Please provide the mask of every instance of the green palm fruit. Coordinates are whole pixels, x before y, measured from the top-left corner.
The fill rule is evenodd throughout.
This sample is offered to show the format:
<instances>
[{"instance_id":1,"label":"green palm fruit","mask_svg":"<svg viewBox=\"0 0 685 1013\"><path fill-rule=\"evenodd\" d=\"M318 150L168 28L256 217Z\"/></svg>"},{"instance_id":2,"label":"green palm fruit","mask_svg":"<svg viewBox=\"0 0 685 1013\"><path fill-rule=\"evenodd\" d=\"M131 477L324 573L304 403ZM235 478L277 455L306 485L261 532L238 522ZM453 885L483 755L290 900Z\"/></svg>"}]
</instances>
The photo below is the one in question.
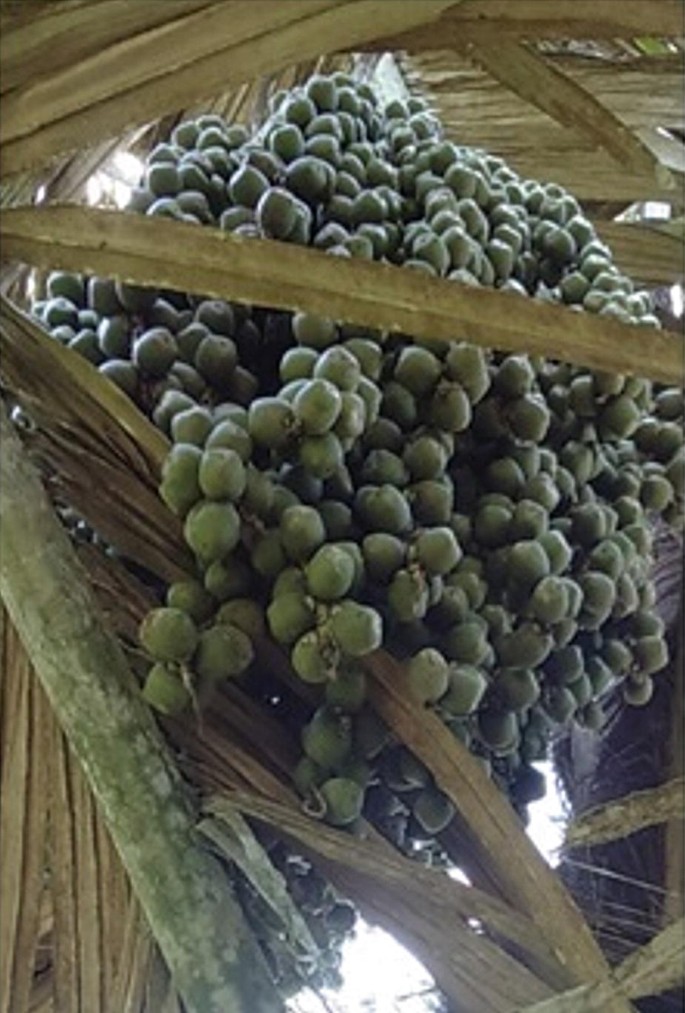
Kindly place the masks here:
<instances>
[{"instance_id":1,"label":"green palm fruit","mask_svg":"<svg viewBox=\"0 0 685 1013\"><path fill-rule=\"evenodd\" d=\"M407 666L407 682L410 694L419 704L435 703L446 693L449 685L449 665L441 653L435 649L429 647L421 650L411 658Z\"/></svg>"},{"instance_id":2,"label":"green palm fruit","mask_svg":"<svg viewBox=\"0 0 685 1013\"><path fill-rule=\"evenodd\" d=\"M525 481L523 470L512 457L495 459L487 468L485 474L488 487L494 491L516 498L521 494Z\"/></svg>"},{"instance_id":3,"label":"green palm fruit","mask_svg":"<svg viewBox=\"0 0 685 1013\"><path fill-rule=\"evenodd\" d=\"M98 344L103 354L109 358L127 358L130 348L130 327L128 317L122 316L114 316L101 319L97 329ZM136 365L141 366L137 361Z\"/></svg>"},{"instance_id":4,"label":"green palm fruit","mask_svg":"<svg viewBox=\"0 0 685 1013\"><path fill-rule=\"evenodd\" d=\"M625 394L621 394L609 400L603 407L599 416L599 432L605 439L622 439L632 435L640 422L641 413L634 399Z\"/></svg>"},{"instance_id":5,"label":"green palm fruit","mask_svg":"<svg viewBox=\"0 0 685 1013\"><path fill-rule=\"evenodd\" d=\"M325 701L328 706L346 713L355 714L359 712L366 701L367 685L366 673L361 668L348 666L337 672L336 677L327 682L325 688Z\"/></svg>"},{"instance_id":6,"label":"green palm fruit","mask_svg":"<svg viewBox=\"0 0 685 1013\"><path fill-rule=\"evenodd\" d=\"M631 635L637 638L651 636L657 636L663 634L665 627L663 619L654 612L646 611L642 608L631 617Z\"/></svg>"},{"instance_id":7,"label":"green palm fruit","mask_svg":"<svg viewBox=\"0 0 685 1013\"><path fill-rule=\"evenodd\" d=\"M296 673L305 683L323 683L332 677L336 666L336 661L326 644L322 641L316 630L309 630L299 637L292 648L290 657L293 668Z\"/></svg>"},{"instance_id":8,"label":"green palm fruit","mask_svg":"<svg viewBox=\"0 0 685 1013\"><path fill-rule=\"evenodd\" d=\"M351 723L348 717L339 715L328 707L323 706L317 710L308 724L303 727L301 737L304 753L327 771L342 764L350 752L352 744ZM355 720L356 729L360 719L358 716Z\"/></svg>"},{"instance_id":9,"label":"green palm fruit","mask_svg":"<svg viewBox=\"0 0 685 1013\"><path fill-rule=\"evenodd\" d=\"M184 443L176 443L169 452L162 466L162 481L160 487L160 494L165 503L177 516L184 517L191 508L203 496L199 484L199 469L203 452L195 445Z\"/></svg>"},{"instance_id":10,"label":"green palm fruit","mask_svg":"<svg viewBox=\"0 0 685 1013\"><path fill-rule=\"evenodd\" d=\"M503 667L524 668L534 668L543 663L550 653L553 646L553 639L550 634L544 632L533 623L523 622L518 628L495 639L494 645L499 662Z\"/></svg>"},{"instance_id":11,"label":"green palm fruit","mask_svg":"<svg viewBox=\"0 0 685 1013\"><path fill-rule=\"evenodd\" d=\"M228 192L232 202L249 208L256 208L260 199L269 189L269 180L262 172L253 165L244 164L232 174L228 187Z\"/></svg>"},{"instance_id":12,"label":"green palm fruit","mask_svg":"<svg viewBox=\"0 0 685 1013\"><path fill-rule=\"evenodd\" d=\"M206 498L214 500L229 500L236 503L241 497L246 487L246 474L244 465L239 456L234 450L218 447L203 450L199 468L198 478L201 491Z\"/></svg>"},{"instance_id":13,"label":"green palm fruit","mask_svg":"<svg viewBox=\"0 0 685 1013\"><path fill-rule=\"evenodd\" d=\"M534 588L538 581L550 574L550 563L544 548L538 541L530 539L517 542L511 546L507 559L508 574L512 585L527 590Z\"/></svg>"},{"instance_id":14,"label":"green palm fruit","mask_svg":"<svg viewBox=\"0 0 685 1013\"><path fill-rule=\"evenodd\" d=\"M344 456L342 444L334 432L328 432L323 435L317 436L307 436L301 442L299 448L299 461L303 468L316 478L325 480L333 476L338 469L343 464Z\"/></svg>"},{"instance_id":15,"label":"green palm fruit","mask_svg":"<svg viewBox=\"0 0 685 1013\"><path fill-rule=\"evenodd\" d=\"M274 580L287 565L287 559L281 541L278 529L267 529L252 545L250 556L250 563L254 570L262 577L270 581Z\"/></svg>"},{"instance_id":16,"label":"green palm fruit","mask_svg":"<svg viewBox=\"0 0 685 1013\"><path fill-rule=\"evenodd\" d=\"M460 547L450 527L441 526L422 530L418 533L414 546L417 560L430 575L445 575L455 568L462 555Z\"/></svg>"},{"instance_id":17,"label":"green palm fruit","mask_svg":"<svg viewBox=\"0 0 685 1013\"><path fill-rule=\"evenodd\" d=\"M475 610L480 609L484 603L488 588L479 571L468 569L466 565L472 561L474 557L464 557L456 572L450 575L448 579L451 586L455 588L461 588L466 594L470 607Z\"/></svg>"},{"instance_id":18,"label":"green palm fruit","mask_svg":"<svg viewBox=\"0 0 685 1013\"><path fill-rule=\"evenodd\" d=\"M559 504L561 497L560 491L551 476L543 472L528 479L523 487L522 494L528 502L532 501L541 506L548 513L553 512Z\"/></svg>"},{"instance_id":19,"label":"green palm fruit","mask_svg":"<svg viewBox=\"0 0 685 1013\"><path fill-rule=\"evenodd\" d=\"M254 650L249 636L238 628L227 623L221 623L204 631L200 634L197 652L194 661L194 666L200 676L210 682L214 682L238 676L248 669L254 658Z\"/></svg>"},{"instance_id":20,"label":"green palm fruit","mask_svg":"<svg viewBox=\"0 0 685 1013\"><path fill-rule=\"evenodd\" d=\"M326 806L325 815L325 820L335 826L345 826L353 822L361 815L364 799L364 790L357 782L349 778L341 777L335 777L324 782L319 790Z\"/></svg>"},{"instance_id":21,"label":"green palm fruit","mask_svg":"<svg viewBox=\"0 0 685 1013\"><path fill-rule=\"evenodd\" d=\"M307 756L302 756L293 770L292 778L295 786L300 795L305 796L309 794L312 790L319 787L326 780L327 774L326 770L321 767Z\"/></svg>"},{"instance_id":22,"label":"green palm fruit","mask_svg":"<svg viewBox=\"0 0 685 1013\"><path fill-rule=\"evenodd\" d=\"M200 341L194 356L194 366L203 378L215 387L220 388L228 384L235 372L237 364L237 350L234 341L228 337L210 333Z\"/></svg>"},{"instance_id":23,"label":"green palm fruit","mask_svg":"<svg viewBox=\"0 0 685 1013\"><path fill-rule=\"evenodd\" d=\"M579 575L577 581L583 593L583 604L579 619L586 628L599 628L608 617L614 605L616 598L616 584L608 575L599 571L588 571Z\"/></svg>"},{"instance_id":24,"label":"green palm fruit","mask_svg":"<svg viewBox=\"0 0 685 1013\"><path fill-rule=\"evenodd\" d=\"M46 285L48 297L51 299L62 298L69 300L72 304L78 307L84 307L86 299L85 281L82 275L61 271L54 271L49 274Z\"/></svg>"},{"instance_id":25,"label":"green palm fruit","mask_svg":"<svg viewBox=\"0 0 685 1013\"><path fill-rule=\"evenodd\" d=\"M216 560L223 560L233 551L240 539L240 518L232 503L205 501L198 502L187 514L184 525L184 538L201 563L208 565Z\"/></svg>"},{"instance_id":26,"label":"green palm fruit","mask_svg":"<svg viewBox=\"0 0 685 1013\"><path fill-rule=\"evenodd\" d=\"M308 204L315 205L320 201L330 198L333 189L335 175L327 161L312 151L310 143L305 145L305 154L288 163L285 173L285 186L289 191Z\"/></svg>"},{"instance_id":27,"label":"green palm fruit","mask_svg":"<svg viewBox=\"0 0 685 1013\"><path fill-rule=\"evenodd\" d=\"M406 431L414 428L416 424L418 411L416 401L412 394L402 385L394 381L390 381L384 385L381 409L383 415L398 425L401 429Z\"/></svg>"},{"instance_id":28,"label":"green palm fruit","mask_svg":"<svg viewBox=\"0 0 685 1013\"><path fill-rule=\"evenodd\" d=\"M233 626L245 633L253 642L264 637L266 630L265 616L262 606L252 599L244 597L235 597L221 605L216 615L216 622Z\"/></svg>"},{"instance_id":29,"label":"green palm fruit","mask_svg":"<svg viewBox=\"0 0 685 1013\"><path fill-rule=\"evenodd\" d=\"M212 416L209 410L196 405L177 413L172 417L170 426L172 438L176 444L192 444L198 447L203 447L212 429Z\"/></svg>"},{"instance_id":30,"label":"green palm fruit","mask_svg":"<svg viewBox=\"0 0 685 1013\"><path fill-rule=\"evenodd\" d=\"M430 835L441 833L450 824L455 812L453 804L445 794L435 787L431 786L423 789L412 803L412 813L423 829Z\"/></svg>"},{"instance_id":31,"label":"green palm fruit","mask_svg":"<svg viewBox=\"0 0 685 1013\"><path fill-rule=\"evenodd\" d=\"M160 327L155 327L146 331L136 339L133 346L132 357L135 364L144 375L154 378L162 377L166 374L178 355L178 348L175 337L167 329Z\"/></svg>"},{"instance_id":32,"label":"green palm fruit","mask_svg":"<svg viewBox=\"0 0 685 1013\"><path fill-rule=\"evenodd\" d=\"M281 516L279 528L282 543L289 558L296 562L305 562L322 545L326 538L326 534L323 522L317 511L310 506L294 505L286 508Z\"/></svg>"},{"instance_id":33,"label":"green palm fruit","mask_svg":"<svg viewBox=\"0 0 685 1013\"><path fill-rule=\"evenodd\" d=\"M320 547L306 565L305 569L308 591L315 598L322 601L332 601L342 598L349 592L355 577L355 564L349 552L338 544L327 544Z\"/></svg>"},{"instance_id":34,"label":"green palm fruit","mask_svg":"<svg viewBox=\"0 0 685 1013\"><path fill-rule=\"evenodd\" d=\"M189 579L175 582L168 587L166 597L166 605L171 608L181 610L187 613L196 623L201 624L207 621L213 614L216 608L216 601L197 579Z\"/></svg>"},{"instance_id":35,"label":"green palm fruit","mask_svg":"<svg viewBox=\"0 0 685 1013\"><path fill-rule=\"evenodd\" d=\"M342 400L340 392L332 383L323 379L313 379L303 385L293 400L293 407L298 420L301 424L304 432L309 435L320 435L326 433L332 428L339 416L342 408Z\"/></svg>"},{"instance_id":36,"label":"green palm fruit","mask_svg":"<svg viewBox=\"0 0 685 1013\"><path fill-rule=\"evenodd\" d=\"M585 706L592 700L595 693L593 683L588 673L584 673L579 679L575 680L568 687L575 699L579 709Z\"/></svg>"},{"instance_id":37,"label":"green palm fruit","mask_svg":"<svg viewBox=\"0 0 685 1013\"><path fill-rule=\"evenodd\" d=\"M348 505L338 500L321 500L318 505L319 514L324 526L326 541L336 541L344 539L352 533L353 524L352 519L352 511Z\"/></svg>"},{"instance_id":38,"label":"green palm fruit","mask_svg":"<svg viewBox=\"0 0 685 1013\"><path fill-rule=\"evenodd\" d=\"M182 681L179 670L175 665L158 662L151 667L146 678L142 693L143 699L158 711L167 716L173 716L179 714L187 708L191 701L190 693Z\"/></svg>"},{"instance_id":39,"label":"green palm fruit","mask_svg":"<svg viewBox=\"0 0 685 1013\"><path fill-rule=\"evenodd\" d=\"M513 514L511 510L506 507L495 504L489 504L480 507L476 514L474 522L474 537L481 547L494 549L502 546L508 541L509 529Z\"/></svg>"},{"instance_id":40,"label":"green palm fruit","mask_svg":"<svg viewBox=\"0 0 685 1013\"><path fill-rule=\"evenodd\" d=\"M422 480L412 485L409 491L409 500L411 504L411 510L416 521L427 526L437 526L448 525L454 509L454 488L450 479L445 476L439 480Z\"/></svg>"},{"instance_id":41,"label":"green palm fruit","mask_svg":"<svg viewBox=\"0 0 685 1013\"><path fill-rule=\"evenodd\" d=\"M390 583L387 595L387 602L393 616L400 622L407 623L413 620L423 618L427 611L429 602L427 585L425 579L421 573L402 568L394 574Z\"/></svg>"},{"instance_id":42,"label":"green palm fruit","mask_svg":"<svg viewBox=\"0 0 685 1013\"><path fill-rule=\"evenodd\" d=\"M397 454L385 449L377 449L369 451L359 472L359 480L364 485L383 485L387 484L402 488L409 483L409 475L404 462Z\"/></svg>"},{"instance_id":43,"label":"green palm fruit","mask_svg":"<svg viewBox=\"0 0 685 1013\"><path fill-rule=\"evenodd\" d=\"M648 675L637 678L631 675L626 678L622 685L622 691L625 702L632 706L644 706L649 703L653 695L654 687L653 679Z\"/></svg>"},{"instance_id":44,"label":"green palm fruit","mask_svg":"<svg viewBox=\"0 0 685 1013\"><path fill-rule=\"evenodd\" d=\"M255 208L255 215L260 228L266 237L281 240L286 239L293 229L296 223L297 213L297 198L285 188L275 186L265 190L259 198Z\"/></svg>"},{"instance_id":45,"label":"green palm fruit","mask_svg":"<svg viewBox=\"0 0 685 1013\"><path fill-rule=\"evenodd\" d=\"M509 538L513 541L536 539L544 546L543 536L548 532L550 505L546 502L541 503L524 495L528 487L524 487L522 491L522 498L515 504L509 530ZM548 480L549 484L554 488L551 478L545 475L539 475L529 481L528 485L538 480ZM558 503L558 493L552 508Z\"/></svg>"},{"instance_id":46,"label":"green palm fruit","mask_svg":"<svg viewBox=\"0 0 685 1013\"><path fill-rule=\"evenodd\" d=\"M171 420L175 414L193 406L193 399L182 391L170 390L163 394L153 413L153 420L156 426L168 434L170 433ZM133 369L135 375L137 376L137 372L131 363L127 363L128 367Z\"/></svg>"},{"instance_id":47,"label":"green palm fruit","mask_svg":"<svg viewBox=\"0 0 685 1013\"><path fill-rule=\"evenodd\" d=\"M620 677L628 673L633 663L633 656L630 647L621 640L616 638L604 638L600 651L601 658L609 668L613 675Z\"/></svg>"},{"instance_id":48,"label":"green palm fruit","mask_svg":"<svg viewBox=\"0 0 685 1013\"><path fill-rule=\"evenodd\" d=\"M425 479L439 478L444 471L447 463L447 452L444 446L436 439L428 435L419 435L410 442L405 449L403 459L414 481Z\"/></svg>"},{"instance_id":49,"label":"green palm fruit","mask_svg":"<svg viewBox=\"0 0 685 1013\"><path fill-rule=\"evenodd\" d=\"M484 662L488 652L487 625L477 621L471 615L447 631L441 642L442 649L450 660L465 664L477 666Z\"/></svg>"},{"instance_id":50,"label":"green palm fruit","mask_svg":"<svg viewBox=\"0 0 685 1013\"><path fill-rule=\"evenodd\" d=\"M364 399L355 392L343 391L341 395L341 410L333 431L346 449L350 449L354 442L364 431L367 419L367 411Z\"/></svg>"},{"instance_id":51,"label":"green palm fruit","mask_svg":"<svg viewBox=\"0 0 685 1013\"><path fill-rule=\"evenodd\" d=\"M451 433L461 432L468 428L472 418L471 403L467 394L461 384L454 382L440 382L437 387L431 399L428 411L430 422L438 428Z\"/></svg>"},{"instance_id":52,"label":"green palm fruit","mask_svg":"<svg viewBox=\"0 0 685 1013\"><path fill-rule=\"evenodd\" d=\"M245 466L252 458L252 440L244 428L230 419L224 419L215 423L205 442L205 450L222 448L236 453Z\"/></svg>"},{"instance_id":53,"label":"green palm fruit","mask_svg":"<svg viewBox=\"0 0 685 1013\"><path fill-rule=\"evenodd\" d=\"M598 503L586 503L573 508L571 512L571 538L584 547L590 549L608 535L606 516Z\"/></svg>"},{"instance_id":54,"label":"green palm fruit","mask_svg":"<svg viewBox=\"0 0 685 1013\"><path fill-rule=\"evenodd\" d=\"M375 382L380 379L383 355L381 348L375 341L362 337L351 337L344 342L343 347L357 359L363 375Z\"/></svg>"},{"instance_id":55,"label":"green palm fruit","mask_svg":"<svg viewBox=\"0 0 685 1013\"><path fill-rule=\"evenodd\" d=\"M298 125L294 122L278 126L270 132L267 141L272 152L286 163L292 162L304 154L304 138Z\"/></svg>"},{"instance_id":56,"label":"green palm fruit","mask_svg":"<svg viewBox=\"0 0 685 1013\"><path fill-rule=\"evenodd\" d=\"M586 728L592 731L598 732L602 729L606 721L606 715L600 702L592 700L584 707L579 710L574 716L577 723Z\"/></svg>"},{"instance_id":57,"label":"green palm fruit","mask_svg":"<svg viewBox=\"0 0 685 1013\"><path fill-rule=\"evenodd\" d=\"M411 345L404 348L400 354L394 369L394 378L416 397L420 398L429 394L434 388L441 374L441 363L429 350L416 345Z\"/></svg>"},{"instance_id":58,"label":"green palm fruit","mask_svg":"<svg viewBox=\"0 0 685 1013\"><path fill-rule=\"evenodd\" d=\"M506 416L510 429L515 438L522 440L528 440L538 443L544 439L550 425L550 412L543 398L534 394L529 394L509 402L507 409Z\"/></svg>"},{"instance_id":59,"label":"green palm fruit","mask_svg":"<svg viewBox=\"0 0 685 1013\"><path fill-rule=\"evenodd\" d=\"M519 735L518 721L515 713L509 711L505 712L490 710L481 710L478 714L477 722L479 735L481 739L485 744L496 752L505 752L509 750L517 743Z\"/></svg>"},{"instance_id":60,"label":"green palm fruit","mask_svg":"<svg viewBox=\"0 0 685 1013\"><path fill-rule=\"evenodd\" d=\"M178 172L176 166L167 162L154 162L147 167L146 174L146 184L150 191L157 197L174 196L179 190L179 181Z\"/></svg>"},{"instance_id":61,"label":"green palm fruit","mask_svg":"<svg viewBox=\"0 0 685 1013\"><path fill-rule=\"evenodd\" d=\"M451 665L447 692L441 697L439 706L441 711L451 717L463 717L474 712L478 707L488 685L486 676L481 670L472 665Z\"/></svg>"},{"instance_id":62,"label":"green palm fruit","mask_svg":"<svg viewBox=\"0 0 685 1013\"><path fill-rule=\"evenodd\" d=\"M493 382L495 391L501 396L512 399L518 399L532 391L535 375L528 356L522 355L509 355L503 360L495 374Z\"/></svg>"},{"instance_id":63,"label":"green palm fruit","mask_svg":"<svg viewBox=\"0 0 685 1013\"><path fill-rule=\"evenodd\" d=\"M207 327L210 333L226 337L233 337L236 331L236 313L230 304L218 299L203 300L195 311L195 321Z\"/></svg>"},{"instance_id":64,"label":"green palm fruit","mask_svg":"<svg viewBox=\"0 0 685 1013\"><path fill-rule=\"evenodd\" d=\"M267 610L267 619L271 633L279 643L289 646L304 634L313 628L316 623L316 617L313 607L301 591L294 590L282 592L275 596Z\"/></svg>"},{"instance_id":65,"label":"green palm fruit","mask_svg":"<svg viewBox=\"0 0 685 1013\"><path fill-rule=\"evenodd\" d=\"M296 426L296 417L292 406L285 400L275 397L263 397L255 400L250 404L248 415L248 432L253 441L259 445L275 450L283 450L291 440Z\"/></svg>"},{"instance_id":66,"label":"green palm fruit","mask_svg":"<svg viewBox=\"0 0 685 1013\"><path fill-rule=\"evenodd\" d=\"M371 579L386 584L392 577L404 564L406 552L404 544L398 537L382 532L377 532L365 536L362 542L362 550L366 571Z\"/></svg>"},{"instance_id":67,"label":"green palm fruit","mask_svg":"<svg viewBox=\"0 0 685 1013\"><path fill-rule=\"evenodd\" d=\"M568 590L563 580L554 576L545 576L535 586L527 607L534 618L544 624L555 624L567 617L569 604Z\"/></svg>"},{"instance_id":68,"label":"green palm fruit","mask_svg":"<svg viewBox=\"0 0 685 1013\"><path fill-rule=\"evenodd\" d=\"M525 710L537 703L540 696L540 688L538 680L534 671L526 668L519 669L501 669L494 683L494 688L505 706L509 709L517 711Z\"/></svg>"},{"instance_id":69,"label":"green palm fruit","mask_svg":"<svg viewBox=\"0 0 685 1013\"><path fill-rule=\"evenodd\" d=\"M646 476L640 487L640 500L646 510L661 512L670 504L674 497L674 488L665 476L658 474Z\"/></svg>"},{"instance_id":70,"label":"green palm fruit","mask_svg":"<svg viewBox=\"0 0 685 1013\"><path fill-rule=\"evenodd\" d=\"M146 615L139 628L139 637L142 647L156 660L162 662L183 662L191 658L198 644L198 632L192 618L185 612L178 608L155 608Z\"/></svg>"},{"instance_id":71,"label":"green palm fruit","mask_svg":"<svg viewBox=\"0 0 685 1013\"><path fill-rule=\"evenodd\" d=\"M576 712L578 705L575 697L568 686L551 686L544 692L542 703L545 711L552 721L559 724L566 724Z\"/></svg>"},{"instance_id":72,"label":"green palm fruit","mask_svg":"<svg viewBox=\"0 0 685 1013\"><path fill-rule=\"evenodd\" d=\"M342 391L355 391L361 376L361 368L357 359L351 352L342 346L336 345L323 351L314 367L314 377L328 381Z\"/></svg>"},{"instance_id":73,"label":"green palm fruit","mask_svg":"<svg viewBox=\"0 0 685 1013\"><path fill-rule=\"evenodd\" d=\"M359 519L367 530L372 532L381 531L395 535L401 535L411 527L411 510L407 501L400 491L390 484L384 484L378 487L368 486L362 486L357 492L354 502L354 509Z\"/></svg>"},{"instance_id":74,"label":"green palm fruit","mask_svg":"<svg viewBox=\"0 0 685 1013\"><path fill-rule=\"evenodd\" d=\"M613 580L617 580L625 568L625 559L619 547L607 538L596 544L588 556L588 565L594 570L603 572Z\"/></svg>"},{"instance_id":75,"label":"green palm fruit","mask_svg":"<svg viewBox=\"0 0 685 1013\"><path fill-rule=\"evenodd\" d=\"M581 649L575 644L569 644L552 651L545 663L545 671L549 680L562 684L569 684L582 676L584 672L584 657Z\"/></svg>"},{"instance_id":76,"label":"green palm fruit","mask_svg":"<svg viewBox=\"0 0 685 1013\"><path fill-rule=\"evenodd\" d=\"M100 364L98 367L100 373L126 393L131 398L135 399L138 391L138 382L139 380L137 368L129 361L121 359L111 359L108 361ZM74 341L79 341L77 337Z\"/></svg>"},{"instance_id":77,"label":"green palm fruit","mask_svg":"<svg viewBox=\"0 0 685 1013\"><path fill-rule=\"evenodd\" d=\"M114 280L91 277L87 283L87 306L102 316L113 316L121 313L123 308L116 295L116 285Z\"/></svg>"},{"instance_id":78,"label":"green palm fruit","mask_svg":"<svg viewBox=\"0 0 685 1013\"><path fill-rule=\"evenodd\" d=\"M204 587L217 601L221 602L245 594L251 589L252 579L251 571L244 563L232 557L225 560L216 560L207 567L204 573Z\"/></svg>"},{"instance_id":79,"label":"green palm fruit","mask_svg":"<svg viewBox=\"0 0 685 1013\"><path fill-rule=\"evenodd\" d=\"M652 675L665 667L669 659L668 647L666 641L659 635L647 635L636 640L632 648L634 663L638 672L644 675Z\"/></svg>"},{"instance_id":80,"label":"green palm fruit","mask_svg":"<svg viewBox=\"0 0 685 1013\"><path fill-rule=\"evenodd\" d=\"M282 382L286 384L293 380L311 378L318 356L314 348L304 345L290 348L283 354L279 366L279 375Z\"/></svg>"},{"instance_id":81,"label":"green palm fruit","mask_svg":"<svg viewBox=\"0 0 685 1013\"><path fill-rule=\"evenodd\" d=\"M330 633L342 652L351 657L361 657L381 647L383 630L381 617L375 609L350 600L344 600L332 609L329 620Z\"/></svg>"}]
</instances>

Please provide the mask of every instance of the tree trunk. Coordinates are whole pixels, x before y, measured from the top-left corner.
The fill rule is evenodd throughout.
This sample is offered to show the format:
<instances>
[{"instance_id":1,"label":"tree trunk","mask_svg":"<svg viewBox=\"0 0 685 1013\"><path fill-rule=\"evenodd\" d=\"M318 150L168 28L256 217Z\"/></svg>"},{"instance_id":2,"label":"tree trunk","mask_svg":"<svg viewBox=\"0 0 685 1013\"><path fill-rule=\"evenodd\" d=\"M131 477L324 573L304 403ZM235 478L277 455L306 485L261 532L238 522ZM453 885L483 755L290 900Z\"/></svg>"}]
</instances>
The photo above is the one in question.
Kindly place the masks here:
<instances>
[{"instance_id":1,"label":"tree trunk","mask_svg":"<svg viewBox=\"0 0 685 1013\"><path fill-rule=\"evenodd\" d=\"M70 744L83 767L188 1013L272 1013L283 1008L260 952L233 896L228 878L216 859L203 847L195 830L196 813L170 754L139 693L120 646L105 627L82 567L0 402L0 592Z\"/></svg>"}]
</instances>

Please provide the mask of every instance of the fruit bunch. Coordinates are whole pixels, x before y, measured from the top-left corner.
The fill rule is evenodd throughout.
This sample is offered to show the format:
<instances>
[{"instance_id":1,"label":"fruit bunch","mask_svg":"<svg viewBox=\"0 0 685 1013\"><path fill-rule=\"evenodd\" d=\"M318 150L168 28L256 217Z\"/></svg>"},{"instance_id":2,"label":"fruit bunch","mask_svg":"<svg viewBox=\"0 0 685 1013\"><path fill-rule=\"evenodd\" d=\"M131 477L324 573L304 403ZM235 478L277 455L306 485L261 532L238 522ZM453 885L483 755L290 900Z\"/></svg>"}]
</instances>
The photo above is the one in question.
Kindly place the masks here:
<instances>
[{"instance_id":1,"label":"fruit bunch","mask_svg":"<svg viewBox=\"0 0 685 1013\"><path fill-rule=\"evenodd\" d=\"M254 661L265 637L277 641L316 704L297 725L304 753L292 776L308 806L336 826L352 826L363 813L404 850L440 861L436 838L453 817L451 804L415 757L391 736L367 703L365 658L383 645L405 666L407 688L417 708L431 707L479 760L520 811L545 790L534 763L544 758L551 731L569 721L600 729L606 692L620 683L627 704L645 704L668 655L650 576L652 525L657 515L678 526L683 517L683 391L531 356L482 350L458 332L450 343L374 331L304 312L292 314L55 272L34 312L56 338L86 357L131 396L172 439L159 494L182 522L197 572L168 589L166 603L145 618L140 639L152 662L143 693L162 712L177 713L226 678L268 700L279 684ZM330 255L382 260L463 284L493 286L512 295L555 301L628 322L655 325L649 298L620 273L575 199L558 186L520 178L500 158L444 140L439 124L419 98L380 107L370 87L336 73L275 97L270 117L256 136L213 115L183 122L150 155L129 210L318 248Z\"/></svg>"}]
</instances>

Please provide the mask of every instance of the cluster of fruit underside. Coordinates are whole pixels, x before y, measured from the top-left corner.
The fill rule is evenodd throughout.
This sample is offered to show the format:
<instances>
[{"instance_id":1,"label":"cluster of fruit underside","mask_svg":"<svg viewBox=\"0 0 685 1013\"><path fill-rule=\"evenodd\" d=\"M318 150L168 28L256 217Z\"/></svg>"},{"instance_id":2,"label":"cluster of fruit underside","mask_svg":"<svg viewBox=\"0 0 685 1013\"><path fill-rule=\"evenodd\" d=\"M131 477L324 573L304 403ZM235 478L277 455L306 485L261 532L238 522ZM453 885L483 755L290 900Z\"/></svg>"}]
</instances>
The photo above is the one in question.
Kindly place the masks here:
<instances>
[{"instance_id":1,"label":"cluster of fruit underside","mask_svg":"<svg viewBox=\"0 0 685 1013\"><path fill-rule=\"evenodd\" d=\"M551 731L569 721L601 729L603 696L619 683L627 704L645 704L668 655L650 578L652 526L657 515L681 524L683 484L683 392L634 377L601 373L522 354L504 355L468 344L468 334L455 333L452 343L384 333L301 312L294 314L139 288L104 279L54 273L34 311L54 337L86 357L141 406L172 441L159 490L164 501L181 519L197 572L167 589L165 602L142 623L141 642L152 661L143 692L152 705L170 715L199 703L223 680L236 679L300 736L303 754L292 776L308 810L335 825L353 828L363 815L403 851L437 863L445 860L438 838L453 816L452 806L423 765L391 734L367 704L366 656L384 646L406 667L406 685L416 708L432 707L525 816L526 805L545 791L534 762L544 759ZM558 186L521 179L498 158L448 142L420 99L379 107L370 88L339 73L279 96L259 138L212 115L181 123L151 154L129 209L316 247L334 256L386 260L461 284L494 286L510 293L512 315L521 296L547 299L638 324L654 324L649 298L620 273L575 200ZM254 660L268 636L282 647L314 706L296 700Z\"/></svg>"}]
</instances>

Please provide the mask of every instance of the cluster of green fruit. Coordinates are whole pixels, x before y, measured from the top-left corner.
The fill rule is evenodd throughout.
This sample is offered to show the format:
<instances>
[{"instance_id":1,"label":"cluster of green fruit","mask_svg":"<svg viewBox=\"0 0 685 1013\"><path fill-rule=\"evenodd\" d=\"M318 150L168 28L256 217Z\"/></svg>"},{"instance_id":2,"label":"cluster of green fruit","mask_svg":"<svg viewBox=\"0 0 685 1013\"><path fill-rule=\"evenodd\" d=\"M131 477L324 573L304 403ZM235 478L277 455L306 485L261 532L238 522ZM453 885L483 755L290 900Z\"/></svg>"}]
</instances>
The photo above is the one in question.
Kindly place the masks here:
<instances>
[{"instance_id":1,"label":"cluster of green fruit","mask_svg":"<svg viewBox=\"0 0 685 1013\"><path fill-rule=\"evenodd\" d=\"M169 589L167 603L143 623L142 641L154 662L144 692L164 712L176 712L219 679L258 674L252 661L258 641L268 634L289 652L293 669L319 701L300 728L304 754L293 776L309 807L337 826L353 825L362 813L382 827L399 847L439 858L434 841L451 819L452 806L417 760L392 738L366 702L365 656L383 644L406 666L407 684L417 707L430 706L479 759L521 812L545 787L532 763L544 758L550 731L571 719L594 729L603 725L602 697L617 684L630 704L646 703L668 655L650 578L652 524L657 514L678 525L683 517L683 391L534 357L486 352L461 339L439 342L366 330L307 313L286 314L55 273L35 311L56 337L87 356L143 406L173 441L159 492L179 518L197 562L197 576ZM641 324L654 324L648 293L633 290L573 198L557 186L520 179L502 160L443 140L439 125L418 98L380 108L370 88L338 73L279 96L259 137L212 115L181 123L151 154L129 209L317 247L332 255L381 259L469 285L485 285Z\"/></svg>"},{"instance_id":2,"label":"cluster of green fruit","mask_svg":"<svg viewBox=\"0 0 685 1013\"><path fill-rule=\"evenodd\" d=\"M248 311L218 300L195 299L178 293L157 291L97 277L86 278L57 270L47 278L46 297L33 303L32 312L56 339L88 360L130 397L164 429L165 412L157 418L155 412L166 393L174 391L187 407L199 402L235 401L246 405L258 390L255 378L239 361L239 349L256 342L257 327Z\"/></svg>"}]
</instances>

